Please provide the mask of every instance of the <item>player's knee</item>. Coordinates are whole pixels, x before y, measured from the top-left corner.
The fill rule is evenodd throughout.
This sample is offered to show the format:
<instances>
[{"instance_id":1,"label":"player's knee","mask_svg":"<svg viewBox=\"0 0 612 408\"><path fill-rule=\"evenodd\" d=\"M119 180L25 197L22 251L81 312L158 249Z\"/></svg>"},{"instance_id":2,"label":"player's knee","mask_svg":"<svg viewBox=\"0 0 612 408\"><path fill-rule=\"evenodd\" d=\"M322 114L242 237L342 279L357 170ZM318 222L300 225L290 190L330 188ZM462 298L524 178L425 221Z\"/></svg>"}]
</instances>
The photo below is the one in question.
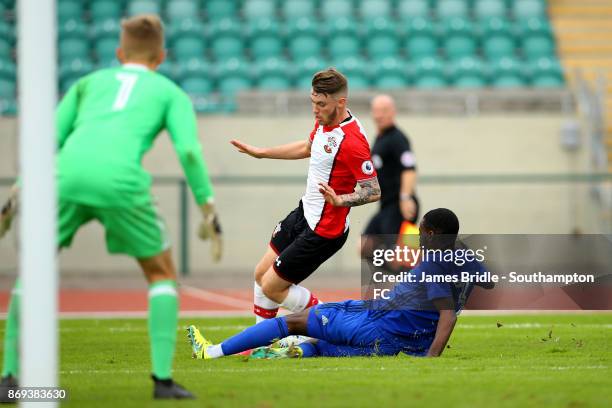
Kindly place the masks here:
<instances>
[{"instance_id":1,"label":"player's knee","mask_svg":"<svg viewBox=\"0 0 612 408\"><path fill-rule=\"evenodd\" d=\"M271 300L278 303L282 303L284 299L284 291L275 286L270 280L265 279L265 275L261 280L260 285L265 296Z\"/></svg>"}]
</instances>

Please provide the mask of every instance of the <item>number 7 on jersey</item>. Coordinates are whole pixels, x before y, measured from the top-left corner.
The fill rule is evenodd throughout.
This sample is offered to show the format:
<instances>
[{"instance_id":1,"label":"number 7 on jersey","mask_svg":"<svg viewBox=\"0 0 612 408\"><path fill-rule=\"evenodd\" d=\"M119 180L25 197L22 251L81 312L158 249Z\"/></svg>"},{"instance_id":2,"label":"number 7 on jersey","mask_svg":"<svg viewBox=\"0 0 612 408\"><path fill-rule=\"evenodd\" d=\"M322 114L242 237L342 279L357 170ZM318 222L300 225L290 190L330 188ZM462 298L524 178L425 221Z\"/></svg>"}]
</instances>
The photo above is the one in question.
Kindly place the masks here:
<instances>
[{"instance_id":1,"label":"number 7 on jersey","mask_svg":"<svg viewBox=\"0 0 612 408\"><path fill-rule=\"evenodd\" d=\"M129 98L136 82L138 78L138 75L129 73L117 73L116 78L121 84L115 100L113 106L113 111L118 111L124 109L127 104Z\"/></svg>"}]
</instances>

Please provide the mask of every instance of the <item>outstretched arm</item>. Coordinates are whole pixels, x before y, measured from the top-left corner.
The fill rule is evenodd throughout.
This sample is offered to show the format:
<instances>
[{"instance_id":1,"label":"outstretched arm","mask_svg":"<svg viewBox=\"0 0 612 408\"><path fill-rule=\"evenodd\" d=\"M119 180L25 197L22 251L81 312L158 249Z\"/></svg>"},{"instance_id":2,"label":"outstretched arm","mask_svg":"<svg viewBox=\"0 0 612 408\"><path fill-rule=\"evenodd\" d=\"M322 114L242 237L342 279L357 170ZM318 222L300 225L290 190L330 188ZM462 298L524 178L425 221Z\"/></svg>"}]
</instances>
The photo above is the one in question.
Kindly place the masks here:
<instances>
[{"instance_id":1,"label":"outstretched arm","mask_svg":"<svg viewBox=\"0 0 612 408\"><path fill-rule=\"evenodd\" d=\"M319 191L324 195L326 202L327 202L335 206L340 206L349 207L358 206L377 201L381 198L381 192L377 177L372 177L372 178L358 182L359 189L350 194L336 195L335 191L326 183L319 183Z\"/></svg>"},{"instance_id":2,"label":"outstretched arm","mask_svg":"<svg viewBox=\"0 0 612 408\"><path fill-rule=\"evenodd\" d=\"M439 311L440 315L434 339L427 354L427 357L437 357L441 355L447 343L454 328L457 319L452 298L440 298L433 300L434 305Z\"/></svg>"},{"instance_id":3,"label":"outstretched arm","mask_svg":"<svg viewBox=\"0 0 612 408\"><path fill-rule=\"evenodd\" d=\"M256 158L280 159L291 160L302 159L310 157L311 149L311 142L308 140L294 142L287 144L272 147L264 148L249 145L238 140L231 140L230 143L236 147L240 153L244 153Z\"/></svg>"}]
</instances>

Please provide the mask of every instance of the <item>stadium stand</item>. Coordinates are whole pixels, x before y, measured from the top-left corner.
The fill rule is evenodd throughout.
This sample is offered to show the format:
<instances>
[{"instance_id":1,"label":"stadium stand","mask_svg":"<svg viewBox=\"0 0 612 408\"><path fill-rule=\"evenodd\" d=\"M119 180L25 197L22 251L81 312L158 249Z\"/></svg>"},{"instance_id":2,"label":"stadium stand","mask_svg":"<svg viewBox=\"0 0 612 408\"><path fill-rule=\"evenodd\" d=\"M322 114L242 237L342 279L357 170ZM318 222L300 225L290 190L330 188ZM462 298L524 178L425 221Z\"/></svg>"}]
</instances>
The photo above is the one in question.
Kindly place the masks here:
<instances>
[{"instance_id":1,"label":"stadium stand","mask_svg":"<svg viewBox=\"0 0 612 408\"><path fill-rule=\"evenodd\" d=\"M515 88L520 87L555 88L565 86L565 72L556 55L556 43L545 0L325 0L120 0L58 0L59 87L62 92L79 75L90 69L116 65L115 52L118 41L119 19L123 16L141 13L160 13L166 23L169 60L160 69L177 83L188 84L188 92L198 97L207 96L221 111L235 108L234 95L241 89L281 90L306 87L313 70L329 62L349 70L353 89L413 87L420 88L472 87ZM3 67L15 65L14 34L14 0L0 0L0 11L5 17L0 24L0 57ZM574 24L570 18L573 11L579 11L575 18L585 15L581 8L607 12L605 7L577 6L567 0L549 0L553 7L553 16L563 15L561 24ZM0 93L2 112L10 113L15 100L15 75L3 68ZM192 74L189 80L179 75L192 60L203 61L207 71L198 70L206 79L197 82ZM586 55L590 46L563 44L563 51ZM568 66L576 66L576 59L569 56ZM265 72L272 77L269 81L261 76ZM207 102L205 111L212 110Z\"/></svg>"},{"instance_id":2,"label":"stadium stand","mask_svg":"<svg viewBox=\"0 0 612 408\"><path fill-rule=\"evenodd\" d=\"M550 20L554 29L558 50L559 57L565 68L565 79L573 86L582 76L597 89L602 88L605 95L603 116L605 121L604 125L605 141L607 146L608 164L608 171L612 171L612 6L608 0L593 0L586 2L577 2L569 0L549 0Z\"/></svg>"}]
</instances>

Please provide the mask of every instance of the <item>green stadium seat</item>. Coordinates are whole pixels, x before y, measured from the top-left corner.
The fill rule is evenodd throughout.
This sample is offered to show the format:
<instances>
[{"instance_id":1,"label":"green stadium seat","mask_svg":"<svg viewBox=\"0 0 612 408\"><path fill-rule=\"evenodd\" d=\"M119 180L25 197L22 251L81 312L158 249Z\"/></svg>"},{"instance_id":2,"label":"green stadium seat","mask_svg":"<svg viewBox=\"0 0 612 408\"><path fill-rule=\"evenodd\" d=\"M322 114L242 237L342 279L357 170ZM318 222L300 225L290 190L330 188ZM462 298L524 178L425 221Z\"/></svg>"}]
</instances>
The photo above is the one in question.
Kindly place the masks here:
<instances>
[{"instance_id":1,"label":"green stadium seat","mask_svg":"<svg viewBox=\"0 0 612 408\"><path fill-rule=\"evenodd\" d=\"M166 59L159 67L158 65L157 72L160 74L174 81L176 80L177 76L177 69L176 64Z\"/></svg>"},{"instance_id":2,"label":"green stadium seat","mask_svg":"<svg viewBox=\"0 0 612 408\"><path fill-rule=\"evenodd\" d=\"M366 27L366 48L368 55L372 58L383 58L389 56L396 56L399 52L400 45L396 26L392 21L385 18L377 18L373 20L370 20Z\"/></svg>"},{"instance_id":3,"label":"green stadium seat","mask_svg":"<svg viewBox=\"0 0 612 408\"><path fill-rule=\"evenodd\" d=\"M15 98L7 98L5 99L1 99L0 102L0 116L12 116L16 115L17 111L17 102Z\"/></svg>"},{"instance_id":4,"label":"green stadium seat","mask_svg":"<svg viewBox=\"0 0 612 408\"><path fill-rule=\"evenodd\" d=\"M89 41L85 38L67 38L65 39L60 39L59 47L58 52L60 60L80 59L89 57L90 49Z\"/></svg>"},{"instance_id":5,"label":"green stadium seat","mask_svg":"<svg viewBox=\"0 0 612 408\"><path fill-rule=\"evenodd\" d=\"M0 59L5 58L10 58L12 53L13 46L14 40L14 31L13 26L0 20Z\"/></svg>"},{"instance_id":6,"label":"green stadium seat","mask_svg":"<svg viewBox=\"0 0 612 408\"><path fill-rule=\"evenodd\" d=\"M237 1L231 0L204 0L204 7L209 22L227 18L234 19L238 17L238 5Z\"/></svg>"},{"instance_id":7,"label":"green stadium seat","mask_svg":"<svg viewBox=\"0 0 612 408\"><path fill-rule=\"evenodd\" d=\"M197 18L199 13L199 7L197 1L199 0L169 0L166 6L166 15L169 21Z\"/></svg>"},{"instance_id":8,"label":"green stadium seat","mask_svg":"<svg viewBox=\"0 0 612 408\"><path fill-rule=\"evenodd\" d=\"M551 57L555 55L555 49L552 29L547 18L536 18L524 19L519 26L519 30L521 34L522 44L521 44L524 56L529 60L535 60L544 57Z\"/></svg>"},{"instance_id":9,"label":"green stadium seat","mask_svg":"<svg viewBox=\"0 0 612 408\"><path fill-rule=\"evenodd\" d=\"M477 47L474 28L469 20L459 17L449 19L443 22L442 30L443 34L443 41L442 45L446 54L450 60L454 60L475 55Z\"/></svg>"},{"instance_id":10,"label":"green stadium seat","mask_svg":"<svg viewBox=\"0 0 612 408\"><path fill-rule=\"evenodd\" d=\"M483 63L478 57L466 57L453 61L450 65L449 73L450 79L454 87L459 88L475 88L484 87L487 83L485 68Z\"/></svg>"},{"instance_id":11,"label":"green stadium seat","mask_svg":"<svg viewBox=\"0 0 612 408\"><path fill-rule=\"evenodd\" d=\"M383 59L377 60L372 64L372 80L374 87L384 90L389 90L406 87L409 83L408 70L405 62L399 58L393 57L388 57Z\"/></svg>"},{"instance_id":12,"label":"green stadium seat","mask_svg":"<svg viewBox=\"0 0 612 408\"><path fill-rule=\"evenodd\" d=\"M442 20L450 18L458 17L467 18L469 17L469 11L467 2L464 0L439 0L437 4L436 11L438 18Z\"/></svg>"},{"instance_id":13,"label":"green stadium seat","mask_svg":"<svg viewBox=\"0 0 612 408\"><path fill-rule=\"evenodd\" d=\"M13 80L4 78L0 78L0 100L10 99L14 99L16 92L16 83L14 79Z\"/></svg>"},{"instance_id":14,"label":"green stadium seat","mask_svg":"<svg viewBox=\"0 0 612 408\"><path fill-rule=\"evenodd\" d=\"M251 21L247 29L249 45L251 55L254 60L267 59L273 57L282 57L284 44L279 23L275 20L266 18L264 19L258 19Z\"/></svg>"},{"instance_id":15,"label":"green stadium seat","mask_svg":"<svg viewBox=\"0 0 612 408\"><path fill-rule=\"evenodd\" d=\"M59 27L58 34L58 52L60 60L86 59L89 57L90 49L90 45L88 39L88 33L87 26L82 22L75 20L69 20Z\"/></svg>"},{"instance_id":16,"label":"green stadium seat","mask_svg":"<svg viewBox=\"0 0 612 408\"><path fill-rule=\"evenodd\" d=\"M276 17L276 9L274 0L248 0L244 2L242 11L243 15L246 20L251 20L264 18L269 19Z\"/></svg>"},{"instance_id":17,"label":"green stadium seat","mask_svg":"<svg viewBox=\"0 0 612 408\"><path fill-rule=\"evenodd\" d=\"M194 17L187 19L175 19L168 29L169 42L171 54L175 60L188 60L194 58L203 58L206 50L205 30L204 25L201 21Z\"/></svg>"},{"instance_id":18,"label":"green stadium seat","mask_svg":"<svg viewBox=\"0 0 612 408\"><path fill-rule=\"evenodd\" d=\"M61 25L64 21L72 20L82 20L83 16L84 6L85 2L78 0L58 0L57 5L57 10L58 18Z\"/></svg>"},{"instance_id":19,"label":"green stadium seat","mask_svg":"<svg viewBox=\"0 0 612 408\"><path fill-rule=\"evenodd\" d=\"M503 0L476 0L474 7L474 12L475 18L479 20L483 20L493 18L505 18L507 13L506 6Z\"/></svg>"},{"instance_id":20,"label":"green stadium seat","mask_svg":"<svg viewBox=\"0 0 612 408\"><path fill-rule=\"evenodd\" d=\"M404 26L407 31L405 43L405 50L409 57L413 60L424 57L432 57L437 55L438 51L438 42L434 27L430 20L422 18L413 18Z\"/></svg>"},{"instance_id":21,"label":"green stadium seat","mask_svg":"<svg viewBox=\"0 0 612 408\"><path fill-rule=\"evenodd\" d=\"M159 15L161 12L161 7L160 2L153 0L133 0L128 3L127 10L127 14L130 16L142 14L155 14Z\"/></svg>"},{"instance_id":22,"label":"green stadium seat","mask_svg":"<svg viewBox=\"0 0 612 408\"><path fill-rule=\"evenodd\" d=\"M564 86L564 79L562 66L556 58L548 58L544 57L532 62L529 67L529 70L531 78L531 86L538 88L556 88Z\"/></svg>"},{"instance_id":23,"label":"green stadium seat","mask_svg":"<svg viewBox=\"0 0 612 408\"><path fill-rule=\"evenodd\" d=\"M255 65L254 70L257 87L263 90L288 90L291 86L291 77L290 66L286 60L278 58L270 58L258 61Z\"/></svg>"},{"instance_id":24,"label":"green stadium seat","mask_svg":"<svg viewBox=\"0 0 612 408\"><path fill-rule=\"evenodd\" d=\"M491 85L495 88L517 88L526 86L525 72L524 71L523 66L517 59L505 57L505 58L496 59L491 64Z\"/></svg>"},{"instance_id":25,"label":"green stadium seat","mask_svg":"<svg viewBox=\"0 0 612 408\"><path fill-rule=\"evenodd\" d=\"M61 93L65 93L73 83L77 81L81 77L88 74L94 70L94 66L90 60L86 59L77 59L66 62L62 62L59 68L60 88Z\"/></svg>"},{"instance_id":26,"label":"green stadium seat","mask_svg":"<svg viewBox=\"0 0 612 408\"><path fill-rule=\"evenodd\" d=\"M349 57L347 58L336 60L335 67L347 77L348 83L349 90L362 90L370 88L370 82L367 70L366 62L361 58L355 57Z\"/></svg>"},{"instance_id":27,"label":"green stadium seat","mask_svg":"<svg viewBox=\"0 0 612 408\"><path fill-rule=\"evenodd\" d=\"M172 52L174 59L178 61L186 59L196 58L200 58L204 57L206 46L204 39L202 37L186 36L174 38Z\"/></svg>"},{"instance_id":28,"label":"green stadium seat","mask_svg":"<svg viewBox=\"0 0 612 408\"><path fill-rule=\"evenodd\" d=\"M528 18L535 17L546 17L546 5L543 1L539 0L515 0L512 5L512 11L514 18L518 21Z\"/></svg>"},{"instance_id":29,"label":"green stadium seat","mask_svg":"<svg viewBox=\"0 0 612 408\"><path fill-rule=\"evenodd\" d=\"M335 18L344 17L350 18L353 17L353 4L351 0L325 0L321 2L321 14L324 20L330 20Z\"/></svg>"},{"instance_id":30,"label":"green stadium seat","mask_svg":"<svg viewBox=\"0 0 612 408\"><path fill-rule=\"evenodd\" d=\"M345 17L340 17L340 18L332 20L326 23L328 41L327 39L328 53L335 58L341 58L359 55L361 51L361 40L358 31L358 29L353 20Z\"/></svg>"},{"instance_id":31,"label":"green stadium seat","mask_svg":"<svg viewBox=\"0 0 612 408\"><path fill-rule=\"evenodd\" d=\"M359 14L364 20L368 19L379 18L383 17L386 18L390 18L392 9L391 8L391 3L386 0L361 0L359 7Z\"/></svg>"},{"instance_id":32,"label":"green stadium seat","mask_svg":"<svg viewBox=\"0 0 612 408\"><path fill-rule=\"evenodd\" d=\"M242 58L244 54L244 44L242 38L242 32L240 23L238 21L230 19L222 19L212 24L210 29L211 47L212 54L218 61L231 58Z\"/></svg>"},{"instance_id":33,"label":"green stadium seat","mask_svg":"<svg viewBox=\"0 0 612 408\"><path fill-rule=\"evenodd\" d=\"M282 14L285 20L292 20L304 17L314 18L315 12L315 4L310 0L287 0L283 2L282 9Z\"/></svg>"},{"instance_id":34,"label":"green stadium seat","mask_svg":"<svg viewBox=\"0 0 612 408\"><path fill-rule=\"evenodd\" d=\"M231 58L220 63L217 68L216 76L218 79L218 86L219 90L222 94L233 98L238 92L252 88L253 84L251 78L250 66L243 60L235 58Z\"/></svg>"},{"instance_id":35,"label":"green stadium seat","mask_svg":"<svg viewBox=\"0 0 612 408\"><path fill-rule=\"evenodd\" d=\"M173 74L179 81L183 81L186 79L196 77L204 77L212 81L214 80L215 76L214 69L212 65L201 57L181 61L175 64Z\"/></svg>"},{"instance_id":36,"label":"green stadium seat","mask_svg":"<svg viewBox=\"0 0 612 408\"><path fill-rule=\"evenodd\" d=\"M444 64L438 57L426 57L417 61L414 66L414 85L416 88L427 89L443 88L447 86L444 69L446 68Z\"/></svg>"},{"instance_id":37,"label":"green stadium seat","mask_svg":"<svg viewBox=\"0 0 612 408\"><path fill-rule=\"evenodd\" d=\"M492 18L481 22L480 28L480 35L482 39L482 47L483 55L490 60L514 56L516 52L516 42L510 24L507 20L499 18Z\"/></svg>"},{"instance_id":38,"label":"green stadium seat","mask_svg":"<svg viewBox=\"0 0 612 408\"><path fill-rule=\"evenodd\" d=\"M313 20L306 18L302 18L295 21L292 21L287 28L288 46L289 53L294 61L300 61L312 57L320 56L322 47L322 38L321 40L319 25Z\"/></svg>"},{"instance_id":39,"label":"green stadium seat","mask_svg":"<svg viewBox=\"0 0 612 408\"><path fill-rule=\"evenodd\" d=\"M402 0L398 3L397 10L400 19L405 21L417 17L428 18L430 13L429 5L427 0Z\"/></svg>"},{"instance_id":40,"label":"green stadium seat","mask_svg":"<svg viewBox=\"0 0 612 408\"><path fill-rule=\"evenodd\" d=\"M327 61L321 58L317 57L312 57L303 60L296 64L294 68L295 84L298 89L310 89L312 84L312 78L316 72L323 70L329 67L330 65Z\"/></svg>"},{"instance_id":41,"label":"green stadium seat","mask_svg":"<svg viewBox=\"0 0 612 408\"><path fill-rule=\"evenodd\" d=\"M102 21L108 19L113 19L118 20L122 15L122 3L115 0L92 0L90 7L91 18L94 22L98 21Z\"/></svg>"},{"instance_id":42,"label":"green stadium seat","mask_svg":"<svg viewBox=\"0 0 612 408\"><path fill-rule=\"evenodd\" d=\"M4 59L0 59L0 78L6 79L14 81L16 77L16 75L17 69L15 64L10 60Z\"/></svg>"},{"instance_id":43,"label":"green stadium seat","mask_svg":"<svg viewBox=\"0 0 612 408\"><path fill-rule=\"evenodd\" d=\"M201 96L210 94L213 90L213 82L209 79L205 77L189 77L179 82L179 86L188 94L191 96Z\"/></svg>"},{"instance_id":44,"label":"green stadium seat","mask_svg":"<svg viewBox=\"0 0 612 408\"><path fill-rule=\"evenodd\" d=\"M94 41L104 38L110 38L114 39L118 41L120 36L121 28L119 21L115 19L107 19L94 22L91 31L91 36Z\"/></svg>"},{"instance_id":45,"label":"green stadium seat","mask_svg":"<svg viewBox=\"0 0 612 408\"><path fill-rule=\"evenodd\" d=\"M14 99L16 91L16 73L17 69L15 64L11 61L7 59L0 59L0 100L10 100Z\"/></svg>"}]
</instances>

